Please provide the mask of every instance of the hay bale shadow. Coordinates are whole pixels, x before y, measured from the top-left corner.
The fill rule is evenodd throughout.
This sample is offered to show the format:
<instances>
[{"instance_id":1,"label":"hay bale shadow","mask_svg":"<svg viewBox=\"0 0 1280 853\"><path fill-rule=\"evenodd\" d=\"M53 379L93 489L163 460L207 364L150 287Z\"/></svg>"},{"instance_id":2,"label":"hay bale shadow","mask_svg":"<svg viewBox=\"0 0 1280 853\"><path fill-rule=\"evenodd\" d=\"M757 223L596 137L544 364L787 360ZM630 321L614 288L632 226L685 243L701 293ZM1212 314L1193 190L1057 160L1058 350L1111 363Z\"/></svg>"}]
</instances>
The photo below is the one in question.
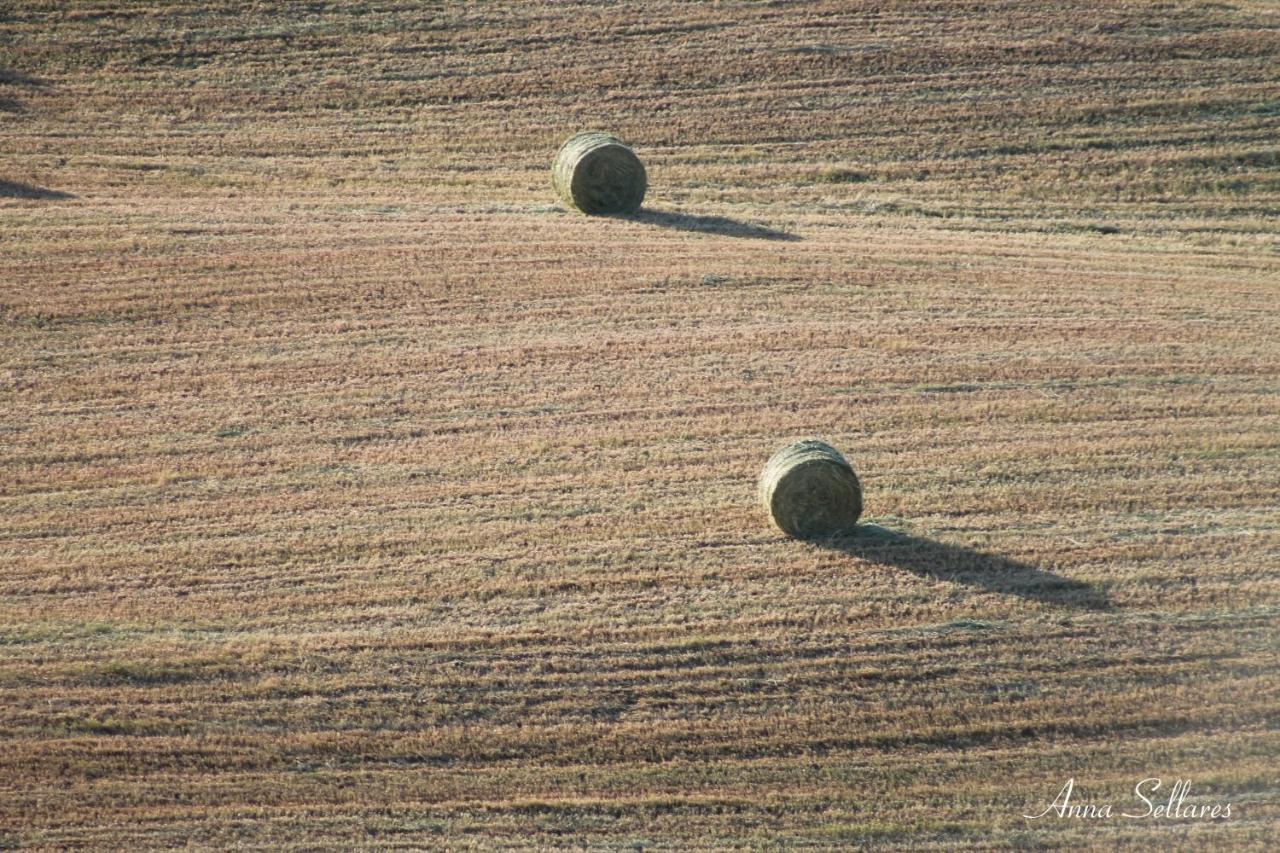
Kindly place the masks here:
<instances>
[{"instance_id":1,"label":"hay bale shadow","mask_svg":"<svg viewBox=\"0 0 1280 853\"><path fill-rule=\"evenodd\" d=\"M645 209L625 217L630 220L665 228L682 231L714 234L733 237L794 242L802 239L799 235L725 217L688 214L666 211Z\"/></svg>"},{"instance_id":2,"label":"hay bale shadow","mask_svg":"<svg viewBox=\"0 0 1280 853\"><path fill-rule=\"evenodd\" d=\"M0 198L9 198L39 200L66 200L76 198L72 194L57 190L11 181L0 179Z\"/></svg>"},{"instance_id":3,"label":"hay bale shadow","mask_svg":"<svg viewBox=\"0 0 1280 853\"><path fill-rule=\"evenodd\" d=\"M43 89L48 87L47 81L12 69L0 67L0 84L4 84L35 89Z\"/></svg>"},{"instance_id":4,"label":"hay bale shadow","mask_svg":"<svg viewBox=\"0 0 1280 853\"><path fill-rule=\"evenodd\" d=\"M0 67L0 86L5 86L35 90L45 90L49 88L48 82L44 80L16 70ZM17 98L7 95L0 95L0 113L6 113L17 114L26 112L25 104Z\"/></svg>"},{"instance_id":5,"label":"hay bale shadow","mask_svg":"<svg viewBox=\"0 0 1280 853\"><path fill-rule=\"evenodd\" d=\"M1093 610L1110 610L1113 606L1105 594L1091 585L1060 576L1016 560L926 538L872 524L861 524L848 534L813 542L817 545L874 563L905 570L920 576L983 588L990 591L1061 606Z\"/></svg>"}]
</instances>

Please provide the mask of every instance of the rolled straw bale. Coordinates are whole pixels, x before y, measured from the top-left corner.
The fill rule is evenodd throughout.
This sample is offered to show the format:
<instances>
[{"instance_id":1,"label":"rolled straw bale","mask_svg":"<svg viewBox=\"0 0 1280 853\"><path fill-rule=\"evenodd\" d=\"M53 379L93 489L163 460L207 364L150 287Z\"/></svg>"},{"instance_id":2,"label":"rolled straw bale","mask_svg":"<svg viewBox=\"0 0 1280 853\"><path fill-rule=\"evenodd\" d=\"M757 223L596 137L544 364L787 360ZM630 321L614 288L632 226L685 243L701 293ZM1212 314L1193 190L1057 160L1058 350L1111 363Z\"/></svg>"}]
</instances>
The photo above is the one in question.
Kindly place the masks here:
<instances>
[{"instance_id":1,"label":"rolled straw bale","mask_svg":"<svg viewBox=\"0 0 1280 853\"><path fill-rule=\"evenodd\" d=\"M787 446L773 455L764 467L759 480L759 492L763 505L779 528L788 535L800 538L822 537L846 531L853 527L862 512L862 497L860 483L852 468L839 452L824 442L816 440L805 440Z\"/></svg>"},{"instance_id":2,"label":"rolled straw bale","mask_svg":"<svg viewBox=\"0 0 1280 853\"><path fill-rule=\"evenodd\" d=\"M646 170L634 152L613 135L597 131L582 131L567 140L557 154L553 164L553 183L561 199L572 208L588 214L634 213L640 208L647 186Z\"/></svg>"}]
</instances>

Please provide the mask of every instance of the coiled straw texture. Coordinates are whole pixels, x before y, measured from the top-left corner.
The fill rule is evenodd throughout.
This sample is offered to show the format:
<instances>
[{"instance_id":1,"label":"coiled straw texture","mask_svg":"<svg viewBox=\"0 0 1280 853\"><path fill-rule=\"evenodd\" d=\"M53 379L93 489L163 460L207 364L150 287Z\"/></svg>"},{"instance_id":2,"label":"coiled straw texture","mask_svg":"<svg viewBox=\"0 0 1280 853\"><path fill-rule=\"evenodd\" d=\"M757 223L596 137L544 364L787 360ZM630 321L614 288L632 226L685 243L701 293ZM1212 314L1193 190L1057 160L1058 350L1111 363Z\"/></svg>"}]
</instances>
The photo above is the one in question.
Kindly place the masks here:
<instances>
[{"instance_id":1,"label":"coiled straw texture","mask_svg":"<svg viewBox=\"0 0 1280 853\"><path fill-rule=\"evenodd\" d=\"M633 213L640 209L647 186L647 176L644 166L634 152L613 135L597 131L586 131L573 135L559 150L553 164L553 183L560 198L570 207L588 214L610 214Z\"/></svg>"},{"instance_id":2,"label":"coiled straw texture","mask_svg":"<svg viewBox=\"0 0 1280 853\"><path fill-rule=\"evenodd\" d=\"M863 506L861 488L857 476L842 455L830 445L818 440L806 440L785 447L772 456L763 469L759 482L759 492L762 503L778 527L788 535L800 538L824 537L851 530L861 514Z\"/></svg>"}]
</instances>

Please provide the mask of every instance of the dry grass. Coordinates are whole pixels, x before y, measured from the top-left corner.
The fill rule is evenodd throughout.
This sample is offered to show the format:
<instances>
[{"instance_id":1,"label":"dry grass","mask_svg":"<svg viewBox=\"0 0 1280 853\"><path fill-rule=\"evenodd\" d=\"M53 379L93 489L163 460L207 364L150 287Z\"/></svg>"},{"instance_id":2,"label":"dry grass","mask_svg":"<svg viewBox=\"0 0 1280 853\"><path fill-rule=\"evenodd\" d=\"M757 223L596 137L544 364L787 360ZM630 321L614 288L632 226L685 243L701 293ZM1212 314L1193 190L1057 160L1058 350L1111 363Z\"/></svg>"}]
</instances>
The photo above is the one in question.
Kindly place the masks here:
<instances>
[{"instance_id":1,"label":"dry grass","mask_svg":"<svg viewBox=\"0 0 1280 853\"><path fill-rule=\"evenodd\" d=\"M236 3L9 3L0 13L0 299L4 318L0 394L0 847L635 843L1264 847L1277 823L1280 411L1277 18L1274 4L649 3L520 5L314 4L279 15ZM759 467L781 442L813 433L847 450L866 492L869 535L838 549L786 540L753 497ZM650 171L649 213L630 221L569 216L554 204L546 168L567 132L607 126L635 145ZM1073 775L1091 799L1122 798L1142 776L1193 778L1197 793L1237 803L1229 823L1022 820Z\"/></svg>"}]
</instances>

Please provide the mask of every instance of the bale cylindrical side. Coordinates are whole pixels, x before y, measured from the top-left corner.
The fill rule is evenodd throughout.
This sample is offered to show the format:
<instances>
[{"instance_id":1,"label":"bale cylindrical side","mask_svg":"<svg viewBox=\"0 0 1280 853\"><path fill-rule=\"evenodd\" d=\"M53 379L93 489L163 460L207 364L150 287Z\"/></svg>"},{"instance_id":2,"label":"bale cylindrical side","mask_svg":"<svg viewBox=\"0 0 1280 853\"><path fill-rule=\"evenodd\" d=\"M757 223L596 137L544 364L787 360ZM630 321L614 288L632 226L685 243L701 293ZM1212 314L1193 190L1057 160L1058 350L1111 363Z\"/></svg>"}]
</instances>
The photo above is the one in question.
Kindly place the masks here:
<instances>
[{"instance_id":1,"label":"bale cylindrical side","mask_svg":"<svg viewBox=\"0 0 1280 853\"><path fill-rule=\"evenodd\" d=\"M613 135L597 131L585 131L576 134L566 141L557 154L552 169L553 184L560 198L570 207L588 214L634 213L640 208L647 186L646 170L634 152Z\"/></svg>"},{"instance_id":2,"label":"bale cylindrical side","mask_svg":"<svg viewBox=\"0 0 1280 853\"><path fill-rule=\"evenodd\" d=\"M759 492L762 503L778 527L789 535L800 538L828 536L850 530L855 524L862 512L862 495L859 481L851 467L839 452L822 441L806 440L789 445L773 455L764 467L759 480Z\"/></svg>"}]
</instances>

